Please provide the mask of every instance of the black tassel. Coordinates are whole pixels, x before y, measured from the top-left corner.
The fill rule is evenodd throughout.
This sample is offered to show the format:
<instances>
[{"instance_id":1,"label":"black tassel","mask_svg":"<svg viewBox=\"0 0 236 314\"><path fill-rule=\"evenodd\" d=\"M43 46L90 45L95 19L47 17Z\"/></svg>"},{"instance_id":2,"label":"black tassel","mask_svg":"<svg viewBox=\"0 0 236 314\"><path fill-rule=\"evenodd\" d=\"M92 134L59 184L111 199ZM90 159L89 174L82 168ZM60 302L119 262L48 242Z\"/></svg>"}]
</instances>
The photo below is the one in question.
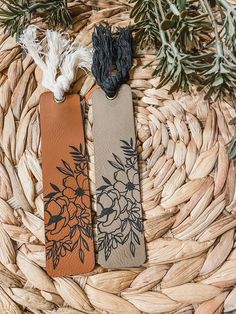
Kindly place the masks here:
<instances>
[{"instance_id":1,"label":"black tassel","mask_svg":"<svg viewBox=\"0 0 236 314\"><path fill-rule=\"evenodd\" d=\"M116 33L112 33L109 25L102 25L95 26L95 30L92 37L94 50L93 59L92 72L96 79L97 83L104 91L109 98L111 98L115 96L120 86L125 83L129 80L129 71L132 66L132 36L129 28L119 28ZM116 67L115 71L113 71L113 65L117 66Z\"/></svg>"}]
</instances>

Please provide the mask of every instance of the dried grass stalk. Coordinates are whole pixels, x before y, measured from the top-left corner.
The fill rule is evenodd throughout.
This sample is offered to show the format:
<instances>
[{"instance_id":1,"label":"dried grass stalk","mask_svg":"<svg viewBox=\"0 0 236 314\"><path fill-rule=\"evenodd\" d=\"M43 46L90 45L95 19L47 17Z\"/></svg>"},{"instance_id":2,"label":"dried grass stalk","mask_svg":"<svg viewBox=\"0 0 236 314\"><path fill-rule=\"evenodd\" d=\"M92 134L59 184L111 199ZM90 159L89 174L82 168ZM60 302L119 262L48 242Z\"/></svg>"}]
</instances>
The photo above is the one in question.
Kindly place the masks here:
<instances>
[{"instance_id":1,"label":"dried grass stalk","mask_svg":"<svg viewBox=\"0 0 236 314\"><path fill-rule=\"evenodd\" d=\"M0 262L9 270L14 272L16 268L15 264L16 260L15 255L15 251L12 242L10 238L6 232L1 224L0 225L0 242L1 240L0 249Z\"/></svg>"},{"instance_id":2,"label":"dried grass stalk","mask_svg":"<svg viewBox=\"0 0 236 314\"><path fill-rule=\"evenodd\" d=\"M124 293L121 295L141 311L144 311L148 313L165 313L177 310L181 305L181 303L179 303L168 297L164 294L156 292L148 291L148 292L133 294Z\"/></svg>"},{"instance_id":3,"label":"dried grass stalk","mask_svg":"<svg viewBox=\"0 0 236 314\"><path fill-rule=\"evenodd\" d=\"M190 258L176 263L172 266L164 277L161 283L161 287L164 289L167 288L181 285L192 281L198 275L201 268L203 264L205 259L204 255L193 258Z\"/></svg>"},{"instance_id":4,"label":"dried grass stalk","mask_svg":"<svg viewBox=\"0 0 236 314\"><path fill-rule=\"evenodd\" d=\"M90 303L86 295L83 291L72 279L66 278L55 278L55 285L57 290L60 295L65 301L67 304L76 309L81 311L90 312L94 309L93 308Z\"/></svg>"},{"instance_id":5,"label":"dried grass stalk","mask_svg":"<svg viewBox=\"0 0 236 314\"><path fill-rule=\"evenodd\" d=\"M16 288L12 288L7 290L8 293L13 300L24 307L28 307L32 309L39 310L51 310L55 307L54 306L53 304L47 301L36 291L31 289Z\"/></svg>"},{"instance_id":6,"label":"dried grass stalk","mask_svg":"<svg viewBox=\"0 0 236 314\"><path fill-rule=\"evenodd\" d=\"M207 300L209 300L219 295L221 291L222 290L218 288L210 285L206 285L199 283L187 283L182 285L168 288L162 290L164 294L165 294L173 300L184 303L190 304L201 303Z\"/></svg>"},{"instance_id":7,"label":"dried grass stalk","mask_svg":"<svg viewBox=\"0 0 236 314\"><path fill-rule=\"evenodd\" d=\"M215 272L209 277L206 279L201 281L203 284L212 285L219 287L228 287L233 286L236 282L236 264L235 259L231 259L233 260L228 260Z\"/></svg>"},{"instance_id":8,"label":"dried grass stalk","mask_svg":"<svg viewBox=\"0 0 236 314\"><path fill-rule=\"evenodd\" d=\"M216 269L225 261L229 254L234 244L234 230L230 230L221 236L220 240L213 249L208 255L206 259L200 272L201 276L205 274L210 273Z\"/></svg>"},{"instance_id":9,"label":"dried grass stalk","mask_svg":"<svg viewBox=\"0 0 236 314\"><path fill-rule=\"evenodd\" d=\"M189 240L187 241L182 241L175 239L158 239L151 242L147 244L148 252L148 260L147 264L151 266L151 265L162 264L172 263L183 260L188 258L195 257L200 255L204 252L211 246L212 242L208 241L208 242L199 243L196 241Z\"/></svg>"},{"instance_id":10,"label":"dried grass stalk","mask_svg":"<svg viewBox=\"0 0 236 314\"><path fill-rule=\"evenodd\" d=\"M94 288L86 284L85 291L91 303L96 309L105 311L109 313L113 313L122 314L126 312L126 313L135 314L141 314L141 312L131 304L125 300L120 297Z\"/></svg>"},{"instance_id":11,"label":"dried grass stalk","mask_svg":"<svg viewBox=\"0 0 236 314\"><path fill-rule=\"evenodd\" d=\"M17 264L27 280L35 287L40 290L51 292L56 292L55 286L50 278L43 269L42 269L32 261L27 258L23 253L19 252L17 256Z\"/></svg>"},{"instance_id":12,"label":"dried grass stalk","mask_svg":"<svg viewBox=\"0 0 236 314\"><path fill-rule=\"evenodd\" d=\"M166 273L169 268L169 265L157 265L159 266L155 266L149 267L143 271L135 278L130 286L131 287L125 291L129 292L133 292L138 293L147 291L152 288L158 283L159 283Z\"/></svg>"},{"instance_id":13,"label":"dried grass stalk","mask_svg":"<svg viewBox=\"0 0 236 314\"><path fill-rule=\"evenodd\" d=\"M186 183L176 190L175 192L169 199L162 202L161 202L160 206L165 207L163 208L168 208L176 206L190 199L194 193L198 191L200 187L205 181L207 179L196 179L198 180L193 180Z\"/></svg>"},{"instance_id":14,"label":"dried grass stalk","mask_svg":"<svg viewBox=\"0 0 236 314\"><path fill-rule=\"evenodd\" d=\"M112 293L116 294L119 293L128 287L129 287L132 282L137 275L138 274L137 272L127 271L110 271L112 272L108 272L91 276L89 277L87 282L90 286L103 291ZM112 285L111 287L111 283L112 281Z\"/></svg>"},{"instance_id":15,"label":"dried grass stalk","mask_svg":"<svg viewBox=\"0 0 236 314\"><path fill-rule=\"evenodd\" d=\"M234 288L227 297L224 304L224 311L226 312L235 311L236 309L236 288Z\"/></svg>"},{"instance_id":16,"label":"dried grass stalk","mask_svg":"<svg viewBox=\"0 0 236 314\"><path fill-rule=\"evenodd\" d=\"M197 313L195 314L215 313L224 302L228 294L228 292L224 292L222 293L210 300L202 303L197 309L195 313Z\"/></svg>"},{"instance_id":17,"label":"dried grass stalk","mask_svg":"<svg viewBox=\"0 0 236 314\"><path fill-rule=\"evenodd\" d=\"M12 314L21 314L22 312L20 308L17 305L4 291L0 286L0 309L1 313Z\"/></svg>"}]
</instances>

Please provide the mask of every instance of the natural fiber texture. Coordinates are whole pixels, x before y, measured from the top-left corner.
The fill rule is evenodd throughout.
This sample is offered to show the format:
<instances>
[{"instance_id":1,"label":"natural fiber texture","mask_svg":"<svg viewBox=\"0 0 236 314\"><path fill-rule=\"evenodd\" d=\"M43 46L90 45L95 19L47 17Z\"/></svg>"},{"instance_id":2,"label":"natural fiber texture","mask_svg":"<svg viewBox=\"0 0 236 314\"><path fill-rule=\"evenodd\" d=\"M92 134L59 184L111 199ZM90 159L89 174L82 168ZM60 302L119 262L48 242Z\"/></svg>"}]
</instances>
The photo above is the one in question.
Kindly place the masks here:
<instances>
[{"instance_id":1,"label":"natural fiber texture","mask_svg":"<svg viewBox=\"0 0 236 314\"><path fill-rule=\"evenodd\" d=\"M90 70L92 61L92 50L81 46L76 47L66 34L50 30L46 30L43 34L44 37L41 43L37 37L38 28L34 25L30 25L25 29L20 37L20 42L23 48L33 59L35 63L43 72L42 85L54 93L54 97L58 100L62 100L65 95L64 95L69 89L75 78L75 73L78 67Z\"/></svg>"},{"instance_id":2,"label":"natural fiber texture","mask_svg":"<svg viewBox=\"0 0 236 314\"><path fill-rule=\"evenodd\" d=\"M0 313L56 313L60 314L93 313L137 314L146 313L187 313L208 314L236 311L236 267L235 228L236 224L235 162L228 160L225 145L234 134L234 129L228 122L234 114L233 104L227 99L210 104L203 100L203 95L195 91L190 95L182 93L168 94L169 85L157 90L158 78L151 77L155 64L142 68L154 58L153 51L137 52L130 78L134 101L140 163L142 193L148 256L147 262L140 268L110 271L97 266L93 273L86 276L51 279L44 270L45 263L40 134L39 121L39 97L44 90L41 86L41 73L29 56L21 60L21 49L12 38L0 34L0 126L1 142L0 165ZM71 5L75 16L74 32L79 43L90 44L94 24L105 20L114 26L125 26L129 24L129 6L126 1L111 0L107 6L108 0L90 0L87 5ZM94 182L93 121L91 98L91 89L94 85L94 78L81 71L73 89L88 99L88 103L82 100L85 118L87 149L90 156L89 171L91 182L91 193L95 194ZM101 11L92 11L91 5L100 7Z\"/></svg>"},{"instance_id":3,"label":"natural fiber texture","mask_svg":"<svg viewBox=\"0 0 236 314\"><path fill-rule=\"evenodd\" d=\"M132 37L131 32L129 28L119 28L116 32L112 33L110 25L99 24L101 25L96 25L92 36L94 55L93 53L93 57L92 72L95 78L97 83L104 91L108 97L114 97L117 93L121 85L126 83L129 79L129 70L131 69L133 60L132 51ZM113 71L113 66L115 66L115 71Z\"/></svg>"}]
</instances>

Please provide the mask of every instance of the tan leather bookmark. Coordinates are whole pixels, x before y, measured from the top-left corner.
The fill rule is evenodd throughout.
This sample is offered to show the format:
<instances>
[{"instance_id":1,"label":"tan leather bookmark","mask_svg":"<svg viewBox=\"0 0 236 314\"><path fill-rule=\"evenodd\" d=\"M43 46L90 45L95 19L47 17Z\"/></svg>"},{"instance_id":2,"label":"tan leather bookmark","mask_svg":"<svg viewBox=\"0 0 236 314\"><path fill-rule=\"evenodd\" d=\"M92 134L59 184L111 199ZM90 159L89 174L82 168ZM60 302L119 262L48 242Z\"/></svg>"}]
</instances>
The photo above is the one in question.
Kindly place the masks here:
<instances>
[{"instance_id":1,"label":"tan leather bookmark","mask_svg":"<svg viewBox=\"0 0 236 314\"><path fill-rule=\"evenodd\" d=\"M49 92L42 95L40 101L40 117L41 123L42 145L43 188L45 207L45 230L46 252L46 268L48 273L52 276L64 276L80 274L91 271L94 267L94 250L91 219L91 207L88 176L84 137L83 123L80 103L80 99L78 95L68 95L63 103L55 103L53 93Z\"/></svg>"},{"instance_id":2,"label":"tan leather bookmark","mask_svg":"<svg viewBox=\"0 0 236 314\"><path fill-rule=\"evenodd\" d=\"M145 262L145 248L143 230L142 213L140 197L140 192L137 155L136 150L136 140L134 124L134 116L131 90L128 85L122 85L117 96L113 100L109 100L102 89L96 90L93 95L94 128L95 162L97 205L98 258L98 261L102 266L110 268L115 268L139 266Z\"/></svg>"}]
</instances>

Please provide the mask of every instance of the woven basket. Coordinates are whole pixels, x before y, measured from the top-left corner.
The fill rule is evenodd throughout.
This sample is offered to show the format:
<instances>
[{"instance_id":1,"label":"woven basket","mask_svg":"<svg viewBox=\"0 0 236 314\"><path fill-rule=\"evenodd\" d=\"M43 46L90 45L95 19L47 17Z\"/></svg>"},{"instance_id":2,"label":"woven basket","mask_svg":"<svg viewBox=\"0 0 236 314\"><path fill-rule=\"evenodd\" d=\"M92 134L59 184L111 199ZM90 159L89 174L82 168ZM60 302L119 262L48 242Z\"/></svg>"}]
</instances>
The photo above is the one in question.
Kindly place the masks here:
<instances>
[{"instance_id":1,"label":"woven basket","mask_svg":"<svg viewBox=\"0 0 236 314\"><path fill-rule=\"evenodd\" d=\"M41 74L29 56L22 58L22 51L13 38L1 33L0 38L0 191L0 313L14 314L19 313L56 313L60 314L93 313L135 314L146 313L187 313L208 314L236 311L236 264L235 231L236 222L235 163L228 158L225 146L234 134L234 127L228 124L235 112L227 99L209 105L202 94L193 91L191 95L182 93L168 94L168 86L157 90L158 78L151 77L155 64L144 68L154 57L154 51L137 53L130 82L133 92L140 164L141 184L148 258L143 267L130 269L108 270L97 265L90 275L51 279L44 270L45 260L40 135L38 98L44 90L40 85ZM72 34L86 45L90 45L94 23L106 21L115 26L124 26L130 23L129 18L130 5L124 0L93 0L84 5L70 3L75 21ZM87 146L90 157L89 170L94 209L95 186L94 182L93 119L90 92L94 84L93 76L80 72L72 91L80 93L84 110ZM93 6L101 10L92 10Z\"/></svg>"}]
</instances>

